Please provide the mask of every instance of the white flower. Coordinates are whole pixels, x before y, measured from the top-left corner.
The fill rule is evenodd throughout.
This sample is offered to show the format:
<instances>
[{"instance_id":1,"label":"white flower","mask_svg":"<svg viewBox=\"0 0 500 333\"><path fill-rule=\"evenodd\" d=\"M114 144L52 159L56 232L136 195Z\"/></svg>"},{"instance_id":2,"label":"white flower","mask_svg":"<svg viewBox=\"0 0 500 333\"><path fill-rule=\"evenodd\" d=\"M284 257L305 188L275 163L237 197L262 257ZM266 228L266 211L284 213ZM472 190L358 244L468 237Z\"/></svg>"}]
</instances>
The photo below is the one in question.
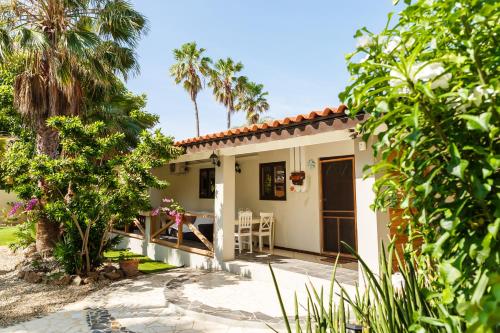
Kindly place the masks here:
<instances>
[{"instance_id":1,"label":"white flower","mask_svg":"<svg viewBox=\"0 0 500 333\"><path fill-rule=\"evenodd\" d=\"M363 48L371 46L373 44L373 40L370 36L366 35L363 35L357 39L357 47L359 47Z\"/></svg>"},{"instance_id":2,"label":"white flower","mask_svg":"<svg viewBox=\"0 0 500 333\"><path fill-rule=\"evenodd\" d=\"M434 89L438 88L447 89L449 86L449 81L451 80L452 76L450 73L445 73L439 77L431 83L431 89Z\"/></svg>"},{"instance_id":3,"label":"white flower","mask_svg":"<svg viewBox=\"0 0 500 333\"><path fill-rule=\"evenodd\" d=\"M399 71L395 69L393 69L390 71L390 75L392 78L393 79L389 80L389 85L392 86L396 86L404 83L406 79L404 75Z\"/></svg>"},{"instance_id":4,"label":"white flower","mask_svg":"<svg viewBox=\"0 0 500 333\"><path fill-rule=\"evenodd\" d=\"M408 49L412 47L414 45L415 41L416 40L412 37L410 37L405 43L405 47Z\"/></svg>"},{"instance_id":5,"label":"white flower","mask_svg":"<svg viewBox=\"0 0 500 333\"><path fill-rule=\"evenodd\" d=\"M383 52L386 53L390 53L392 52L400 46L401 41L400 37L396 36L392 38L384 45Z\"/></svg>"},{"instance_id":6,"label":"white flower","mask_svg":"<svg viewBox=\"0 0 500 333\"><path fill-rule=\"evenodd\" d=\"M434 38L433 38L430 43L429 45L431 49L436 49L437 47L437 40Z\"/></svg>"},{"instance_id":7,"label":"white flower","mask_svg":"<svg viewBox=\"0 0 500 333\"><path fill-rule=\"evenodd\" d=\"M419 81L426 82L431 81L431 90L439 87L444 89L448 88L452 75L449 73L445 73L445 69L441 63L414 63L408 71L408 77L402 73L398 70L394 69L390 71L390 76L393 78L388 82L392 86L396 86L405 84L408 78L409 79L416 84Z\"/></svg>"},{"instance_id":8,"label":"white flower","mask_svg":"<svg viewBox=\"0 0 500 333\"><path fill-rule=\"evenodd\" d=\"M469 96L468 100L472 102L477 106L478 106L482 103L483 99L488 100L489 96L495 94L495 93L494 89L490 88L485 89L481 86L476 86L473 90L472 94Z\"/></svg>"},{"instance_id":9,"label":"white flower","mask_svg":"<svg viewBox=\"0 0 500 333\"><path fill-rule=\"evenodd\" d=\"M444 73L444 68L442 64L440 63L432 63L428 64L415 64L412 68L412 73L416 73L415 76L415 80L421 80L425 82L426 81L432 80L438 76Z\"/></svg>"}]
</instances>

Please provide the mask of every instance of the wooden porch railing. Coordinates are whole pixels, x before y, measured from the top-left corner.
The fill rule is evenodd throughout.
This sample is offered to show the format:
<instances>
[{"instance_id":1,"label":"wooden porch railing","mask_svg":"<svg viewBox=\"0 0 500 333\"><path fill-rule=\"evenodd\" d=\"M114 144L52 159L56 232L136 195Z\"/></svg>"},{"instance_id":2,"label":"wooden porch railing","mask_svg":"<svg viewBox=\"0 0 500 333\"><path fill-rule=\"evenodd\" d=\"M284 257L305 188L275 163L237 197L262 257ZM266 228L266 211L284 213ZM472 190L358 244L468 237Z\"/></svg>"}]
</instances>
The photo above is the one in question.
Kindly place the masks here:
<instances>
[{"instance_id":1,"label":"wooden porch railing","mask_svg":"<svg viewBox=\"0 0 500 333\"><path fill-rule=\"evenodd\" d=\"M129 237L144 239L144 238L146 234L145 228L143 224L145 225L146 220L146 216L141 214L136 217L132 222L133 225L138 229L139 233L135 233L131 232L130 227L130 225L125 225L123 230L117 229L112 229L112 232L118 234Z\"/></svg>"},{"instance_id":2,"label":"wooden porch railing","mask_svg":"<svg viewBox=\"0 0 500 333\"><path fill-rule=\"evenodd\" d=\"M207 238L191 221L198 217L214 219L214 216L210 214L206 214L186 213L177 227L177 237L175 238L175 242L169 240L161 239L161 234L167 231L175 222L176 219L163 213L160 213L159 215L152 217L151 224L151 232L150 241L162 245L183 250L189 252L200 254L212 257L214 256L214 248L213 243L208 240ZM185 243L183 230L185 224L189 229L207 249L202 249ZM166 224L160 227L156 230L157 225L161 222L161 218L163 215L167 220Z\"/></svg>"}]
</instances>

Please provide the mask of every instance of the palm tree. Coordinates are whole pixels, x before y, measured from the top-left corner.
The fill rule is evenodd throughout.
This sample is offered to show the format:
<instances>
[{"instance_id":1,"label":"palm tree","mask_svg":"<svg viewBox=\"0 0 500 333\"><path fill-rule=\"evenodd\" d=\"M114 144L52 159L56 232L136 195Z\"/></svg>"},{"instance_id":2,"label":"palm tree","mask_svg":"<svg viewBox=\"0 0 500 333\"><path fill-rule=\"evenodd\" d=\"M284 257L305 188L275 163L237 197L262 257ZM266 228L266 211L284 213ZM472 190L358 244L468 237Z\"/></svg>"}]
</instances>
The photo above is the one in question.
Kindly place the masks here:
<instances>
[{"instance_id":1,"label":"palm tree","mask_svg":"<svg viewBox=\"0 0 500 333\"><path fill-rule=\"evenodd\" d=\"M231 116L235 109L235 103L238 96L242 93L248 79L244 76L237 76L235 75L243 69L243 64L240 62L235 63L230 57L226 59L220 59L216 62L212 71L209 84L212 88L216 100L227 108L227 129L231 128Z\"/></svg>"},{"instance_id":2,"label":"palm tree","mask_svg":"<svg viewBox=\"0 0 500 333\"><path fill-rule=\"evenodd\" d=\"M252 82L248 82L245 86L242 92L238 98L238 104L234 107L238 111L242 111L246 112L246 117L248 124L255 124L259 123L260 117L262 113L266 112L269 108L269 104L266 98L269 92L263 92L263 85Z\"/></svg>"},{"instance_id":3,"label":"palm tree","mask_svg":"<svg viewBox=\"0 0 500 333\"><path fill-rule=\"evenodd\" d=\"M176 84L180 84L182 81L184 89L188 92L195 108L196 132L198 137L200 135L199 122L199 114L197 102L197 95L202 89L201 76L208 76L210 69L209 65L211 62L211 58L201 56L205 50L204 48L197 49L197 46L195 42L183 44L180 49L174 49L173 52L176 63L170 67L170 74L174 79Z\"/></svg>"},{"instance_id":4,"label":"palm tree","mask_svg":"<svg viewBox=\"0 0 500 333\"><path fill-rule=\"evenodd\" d=\"M22 56L23 60L20 73L14 79L14 105L36 134L36 149L38 154L44 154L54 158L58 156L59 144L57 133L45 124L49 117L63 115L77 115L81 112L88 94L111 87L117 75L121 75L126 79L129 74L138 71L134 48L146 28L146 19L125 0L13 0L0 3L0 63L5 63L12 56ZM54 224L41 217L37 226L37 249L40 251L52 248L58 230ZM39 185L43 193L46 191L41 180Z\"/></svg>"}]
</instances>

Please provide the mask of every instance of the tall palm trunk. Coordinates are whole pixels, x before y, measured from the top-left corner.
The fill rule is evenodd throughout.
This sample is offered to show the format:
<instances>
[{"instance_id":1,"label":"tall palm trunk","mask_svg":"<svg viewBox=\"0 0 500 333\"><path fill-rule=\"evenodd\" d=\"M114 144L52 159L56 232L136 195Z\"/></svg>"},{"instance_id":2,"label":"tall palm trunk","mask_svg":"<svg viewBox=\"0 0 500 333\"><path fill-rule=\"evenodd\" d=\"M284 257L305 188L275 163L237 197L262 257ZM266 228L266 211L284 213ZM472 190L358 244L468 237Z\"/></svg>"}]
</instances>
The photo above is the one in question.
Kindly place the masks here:
<instances>
[{"instance_id":1,"label":"tall palm trunk","mask_svg":"<svg viewBox=\"0 0 500 333\"><path fill-rule=\"evenodd\" d=\"M37 252L45 252L53 250L58 239L60 230L58 224L50 220L46 216L42 215L37 219L35 243ZM37 154L44 154L49 156L52 158L56 158L58 154L59 141L57 132L45 125L40 125L36 131L36 144ZM45 193L46 191L43 180L41 180L38 185Z\"/></svg>"},{"instance_id":2,"label":"tall palm trunk","mask_svg":"<svg viewBox=\"0 0 500 333\"><path fill-rule=\"evenodd\" d=\"M192 100L194 104L195 109L195 113L196 129L196 136L199 137L200 135L199 115L199 113L196 98L193 98Z\"/></svg>"},{"instance_id":3,"label":"tall palm trunk","mask_svg":"<svg viewBox=\"0 0 500 333\"><path fill-rule=\"evenodd\" d=\"M227 129L230 129L231 127L231 113L232 111L230 106L228 106L227 109Z\"/></svg>"},{"instance_id":4,"label":"tall palm trunk","mask_svg":"<svg viewBox=\"0 0 500 333\"><path fill-rule=\"evenodd\" d=\"M36 130L36 146L37 154L44 154L52 158L56 158L58 154L58 150L59 142L58 137L58 133L44 124L39 126Z\"/></svg>"}]
</instances>

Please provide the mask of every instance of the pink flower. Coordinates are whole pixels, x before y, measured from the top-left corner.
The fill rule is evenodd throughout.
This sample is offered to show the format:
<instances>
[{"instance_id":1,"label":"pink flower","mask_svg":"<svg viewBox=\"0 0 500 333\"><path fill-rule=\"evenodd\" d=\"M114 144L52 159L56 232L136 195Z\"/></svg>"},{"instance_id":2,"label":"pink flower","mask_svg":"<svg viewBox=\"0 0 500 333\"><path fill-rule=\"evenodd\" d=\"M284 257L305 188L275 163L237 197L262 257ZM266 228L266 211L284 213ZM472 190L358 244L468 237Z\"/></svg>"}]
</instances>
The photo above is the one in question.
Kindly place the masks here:
<instances>
[{"instance_id":1,"label":"pink flower","mask_svg":"<svg viewBox=\"0 0 500 333\"><path fill-rule=\"evenodd\" d=\"M168 198L164 198L162 201L165 203L169 203L173 202L173 199Z\"/></svg>"},{"instance_id":2,"label":"pink flower","mask_svg":"<svg viewBox=\"0 0 500 333\"><path fill-rule=\"evenodd\" d=\"M177 225L178 227L182 221L183 215L179 213L178 212L175 216L175 221Z\"/></svg>"},{"instance_id":3,"label":"pink flower","mask_svg":"<svg viewBox=\"0 0 500 333\"><path fill-rule=\"evenodd\" d=\"M31 198L26 204L25 211L29 211L33 210L38 203L39 202L37 198Z\"/></svg>"},{"instance_id":4,"label":"pink flower","mask_svg":"<svg viewBox=\"0 0 500 333\"><path fill-rule=\"evenodd\" d=\"M159 214L160 208L157 208L151 211L151 216L157 216Z\"/></svg>"},{"instance_id":5,"label":"pink flower","mask_svg":"<svg viewBox=\"0 0 500 333\"><path fill-rule=\"evenodd\" d=\"M10 217L16 214L19 209L23 206L23 203L21 202L16 202L14 203L13 203L12 207L8 214L9 218Z\"/></svg>"}]
</instances>

